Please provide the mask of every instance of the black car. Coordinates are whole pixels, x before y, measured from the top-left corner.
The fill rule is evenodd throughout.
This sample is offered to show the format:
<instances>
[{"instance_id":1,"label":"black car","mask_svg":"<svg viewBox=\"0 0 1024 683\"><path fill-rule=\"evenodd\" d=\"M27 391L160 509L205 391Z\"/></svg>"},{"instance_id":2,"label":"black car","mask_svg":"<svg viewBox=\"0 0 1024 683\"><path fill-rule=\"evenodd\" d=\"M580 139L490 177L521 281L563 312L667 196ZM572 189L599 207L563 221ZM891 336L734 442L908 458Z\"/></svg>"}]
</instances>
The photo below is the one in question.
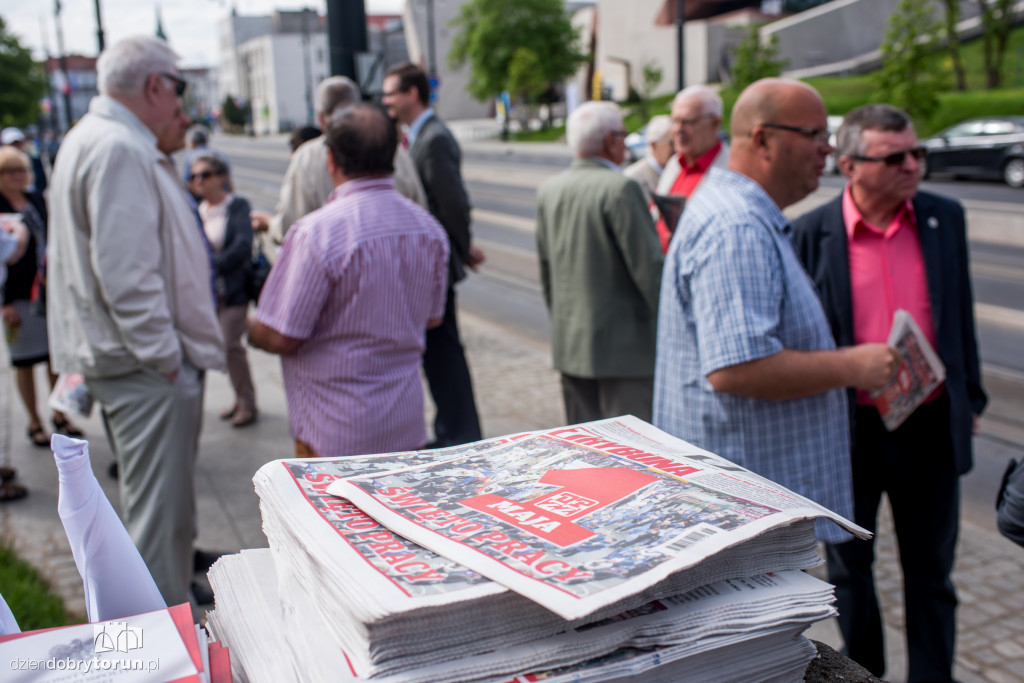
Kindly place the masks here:
<instances>
[{"instance_id":1,"label":"black car","mask_svg":"<svg viewBox=\"0 0 1024 683\"><path fill-rule=\"evenodd\" d=\"M1001 179L1008 185L1015 188L1024 187L1024 116L976 118L959 123L924 141L927 153L923 171L925 176L938 173L972 177Z\"/></svg>"}]
</instances>

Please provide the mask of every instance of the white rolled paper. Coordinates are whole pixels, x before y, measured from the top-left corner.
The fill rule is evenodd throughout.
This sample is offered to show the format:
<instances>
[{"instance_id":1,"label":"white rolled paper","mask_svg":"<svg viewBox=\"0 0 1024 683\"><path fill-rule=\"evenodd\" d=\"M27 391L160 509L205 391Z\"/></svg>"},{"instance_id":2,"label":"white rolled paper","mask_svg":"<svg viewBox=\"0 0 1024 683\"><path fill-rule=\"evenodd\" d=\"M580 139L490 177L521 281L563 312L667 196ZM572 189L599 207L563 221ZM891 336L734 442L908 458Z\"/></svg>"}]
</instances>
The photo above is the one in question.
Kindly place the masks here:
<instances>
[{"instance_id":1,"label":"white rolled paper","mask_svg":"<svg viewBox=\"0 0 1024 683\"><path fill-rule=\"evenodd\" d=\"M20 633L21 630L14 616L2 595L0 595L0 636Z\"/></svg>"},{"instance_id":2,"label":"white rolled paper","mask_svg":"<svg viewBox=\"0 0 1024 683\"><path fill-rule=\"evenodd\" d=\"M87 441L54 434L51 443L59 475L58 511L72 549L76 565L83 580L89 622L112 620L163 609L166 605L144 561L99 484L91 468Z\"/></svg>"}]
</instances>

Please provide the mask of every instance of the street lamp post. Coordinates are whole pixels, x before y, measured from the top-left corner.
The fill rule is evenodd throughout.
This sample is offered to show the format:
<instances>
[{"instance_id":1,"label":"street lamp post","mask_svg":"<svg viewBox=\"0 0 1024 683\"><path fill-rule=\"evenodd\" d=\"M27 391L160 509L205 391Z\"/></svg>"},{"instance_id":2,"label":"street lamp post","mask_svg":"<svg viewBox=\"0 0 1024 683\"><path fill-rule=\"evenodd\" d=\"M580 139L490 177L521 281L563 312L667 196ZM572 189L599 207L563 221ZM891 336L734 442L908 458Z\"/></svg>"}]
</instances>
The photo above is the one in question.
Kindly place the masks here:
<instances>
[{"instance_id":1,"label":"street lamp post","mask_svg":"<svg viewBox=\"0 0 1024 683\"><path fill-rule=\"evenodd\" d=\"M678 90L682 90L685 86L685 65L684 42L684 0L676 0L677 45L678 77Z\"/></svg>"}]
</instances>

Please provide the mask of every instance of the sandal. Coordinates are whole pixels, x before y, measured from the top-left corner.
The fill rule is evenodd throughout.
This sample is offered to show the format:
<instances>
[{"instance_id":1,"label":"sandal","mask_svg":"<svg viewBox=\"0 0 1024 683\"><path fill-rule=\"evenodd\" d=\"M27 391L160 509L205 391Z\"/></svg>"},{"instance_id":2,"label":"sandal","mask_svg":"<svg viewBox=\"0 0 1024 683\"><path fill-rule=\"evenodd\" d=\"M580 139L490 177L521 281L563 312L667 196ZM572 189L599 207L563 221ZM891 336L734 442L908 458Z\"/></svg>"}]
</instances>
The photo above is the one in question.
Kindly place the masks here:
<instances>
[{"instance_id":1,"label":"sandal","mask_svg":"<svg viewBox=\"0 0 1024 683\"><path fill-rule=\"evenodd\" d=\"M220 410L219 417L222 420L231 420L235 415L238 411L238 406L233 406L229 408L221 411Z\"/></svg>"},{"instance_id":2,"label":"sandal","mask_svg":"<svg viewBox=\"0 0 1024 683\"><path fill-rule=\"evenodd\" d=\"M257 411L253 410L251 411L240 407L234 414L231 420L232 427L237 428L248 426L255 422L257 417Z\"/></svg>"},{"instance_id":3,"label":"sandal","mask_svg":"<svg viewBox=\"0 0 1024 683\"><path fill-rule=\"evenodd\" d=\"M16 475L15 469L10 467L4 466L0 466L0 483L6 483L14 479Z\"/></svg>"},{"instance_id":4,"label":"sandal","mask_svg":"<svg viewBox=\"0 0 1024 683\"><path fill-rule=\"evenodd\" d=\"M37 447L44 448L48 448L50 444L49 439L41 425L34 428L30 427L27 430L27 434L30 441Z\"/></svg>"},{"instance_id":5,"label":"sandal","mask_svg":"<svg viewBox=\"0 0 1024 683\"><path fill-rule=\"evenodd\" d=\"M27 489L23 486L11 483L0 484L0 502L6 502L24 498L28 493Z\"/></svg>"},{"instance_id":6,"label":"sandal","mask_svg":"<svg viewBox=\"0 0 1024 683\"><path fill-rule=\"evenodd\" d=\"M84 436L83 432L70 422L66 417L59 419L55 417L51 420L56 431L72 438L80 438Z\"/></svg>"}]
</instances>

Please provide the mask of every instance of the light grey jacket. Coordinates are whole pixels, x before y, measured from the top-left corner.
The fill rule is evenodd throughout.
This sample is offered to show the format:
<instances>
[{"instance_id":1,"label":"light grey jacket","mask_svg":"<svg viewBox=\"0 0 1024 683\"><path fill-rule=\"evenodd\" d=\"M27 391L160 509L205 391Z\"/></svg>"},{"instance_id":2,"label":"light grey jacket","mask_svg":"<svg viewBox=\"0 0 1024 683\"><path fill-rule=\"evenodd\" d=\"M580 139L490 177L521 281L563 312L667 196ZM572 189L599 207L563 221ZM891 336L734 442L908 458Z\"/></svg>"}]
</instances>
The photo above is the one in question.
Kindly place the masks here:
<instances>
[{"instance_id":1,"label":"light grey jacket","mask_svg":"<svg viewBox=\"0 0 1024 683\"><path fill-rule=\"evenodd\" d=\"M320 136L304 143L293 153L283 181L275 214L270 223L269 234L275 244L280 245L293 224L304 216L322 207L335 188L327 168L327 149L324 136ZM427 209L427 201L421 181L409 153L399 145L395 152L393 177L396 191Z\"/></svg>"},{"instance_id":2,"label":"light grey jacket","mask_svg":"<svg viewBox=\"0 0 1024 683\"><path fill-rule=\"evenodd\" d=\"M65 136L51 181L50 196L47 315L51 357L56 372L80 372L88 378L113 377L147 367L164 375L178 370L184 360L199 369L224 369L225 352L212 297L208 254L195 216L173 162L157 148L157 139L128 108L107 96L93 98L87 115Z\"/></svg>"}]
</instances>

